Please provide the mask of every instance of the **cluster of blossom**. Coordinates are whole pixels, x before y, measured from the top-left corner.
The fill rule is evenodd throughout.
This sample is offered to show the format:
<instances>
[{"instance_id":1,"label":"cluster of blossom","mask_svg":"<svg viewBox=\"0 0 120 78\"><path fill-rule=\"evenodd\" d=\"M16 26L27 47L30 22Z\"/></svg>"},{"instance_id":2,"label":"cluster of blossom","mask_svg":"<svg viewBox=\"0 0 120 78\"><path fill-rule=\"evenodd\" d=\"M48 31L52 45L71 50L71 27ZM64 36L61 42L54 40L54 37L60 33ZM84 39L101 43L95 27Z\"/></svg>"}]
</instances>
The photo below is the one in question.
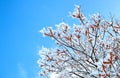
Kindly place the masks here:
<instances>
[{"instance_id":1,"label":"cluster of blossom","mask_svg":"<svg viewBox=\"0 0 120 78\"><path fill-rule=\"evenodd\" d=\"M55 40L57 45L57 48L53 49L48 49L43 47L42 50L39 51L40 58L38 61L38 63L41 69L40 75L45 76L43 77L49 78L51 74L52 77L51 78L120 78L120 33L120 25L117 21L116 24L112 18L111 17L110 21L104 20L103 21L100 15L100 14L93 15L90 20L86 21L85 19L86 19L83 13L81 13L80 8L81 7L77 6L76 5L75 12L71 13L71 16L77 19L82 23L79 25L74 24L73 27L73 28L64 22L61 23L57 25L56 24L57 30L53 30L50 26L46 29L41 30L41 33L45 35L46 36L48 36Z\"/></svg>"}]
</instances>

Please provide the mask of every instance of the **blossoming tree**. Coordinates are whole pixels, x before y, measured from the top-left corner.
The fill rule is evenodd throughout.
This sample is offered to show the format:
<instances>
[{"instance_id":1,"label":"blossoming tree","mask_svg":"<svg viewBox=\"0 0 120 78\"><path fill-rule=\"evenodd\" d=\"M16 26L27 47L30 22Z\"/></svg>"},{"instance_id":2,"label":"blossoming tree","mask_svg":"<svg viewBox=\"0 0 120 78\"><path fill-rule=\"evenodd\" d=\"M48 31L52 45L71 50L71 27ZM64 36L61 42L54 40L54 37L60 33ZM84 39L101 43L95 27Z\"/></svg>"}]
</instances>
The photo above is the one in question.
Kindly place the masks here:
<instances>
[{"instance_id":1,"label":"blossoming tree","mask_svg":"<svg viewBox=\"0 0 120 78\"><path fill-rule=\"evenodd\" d=\"M67 23L63 22L55 26L58 28L55 30L50 27L47 28L40 31L44 35L49 37L56 41L57 46L53 49L48 49L43 47L39 52L40 58L38 61L39 67L40 65L41 70L39 74L45 77L45 78L49 78L51 77L49 76L54 75L55 78L120 78L120 23L113 20L115 19L111 18L109 19L111 20L106 20L101 18L100 14L92 15L88 20L81 11L79 6L76 6L74 12L71 13L71 16L74 18L78 19L79 22L80 20L80 24L74 24L73 26L69 26Z\"/></svg>"}]
</instances>

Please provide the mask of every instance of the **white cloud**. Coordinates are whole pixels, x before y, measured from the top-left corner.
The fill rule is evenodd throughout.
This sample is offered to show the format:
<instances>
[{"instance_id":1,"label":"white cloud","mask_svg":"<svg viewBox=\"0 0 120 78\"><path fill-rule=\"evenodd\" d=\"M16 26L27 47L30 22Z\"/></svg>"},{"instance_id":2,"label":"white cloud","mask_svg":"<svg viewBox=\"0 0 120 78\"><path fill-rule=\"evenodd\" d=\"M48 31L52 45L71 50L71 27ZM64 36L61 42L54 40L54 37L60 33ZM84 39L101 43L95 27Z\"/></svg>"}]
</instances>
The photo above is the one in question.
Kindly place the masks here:
<instances>
[{"instance_id":1,"label":"white cloud","mask_svg":"<svg viewBox=\"0 0 120 78\"><path fill-rule=\"evenodd\" d=\"M27 72L26 71L23 65L24 64L18 64L18 70L20 78L28 78Z\"/></svg>"}]
</instances>

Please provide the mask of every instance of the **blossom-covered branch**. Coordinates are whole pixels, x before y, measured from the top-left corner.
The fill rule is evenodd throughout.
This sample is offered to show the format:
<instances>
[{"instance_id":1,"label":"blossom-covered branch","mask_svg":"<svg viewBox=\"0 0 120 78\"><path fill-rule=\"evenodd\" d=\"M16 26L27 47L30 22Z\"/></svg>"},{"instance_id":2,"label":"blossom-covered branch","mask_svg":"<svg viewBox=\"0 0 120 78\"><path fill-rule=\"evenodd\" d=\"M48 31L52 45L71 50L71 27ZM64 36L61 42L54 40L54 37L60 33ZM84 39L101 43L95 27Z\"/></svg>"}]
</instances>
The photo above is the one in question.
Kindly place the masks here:
<instances>
[{"instance_id":1,"label":"blossom-covered branch","mask_svg":"<svg viewBox=\"0 0 120 78\"><path fill-rule=\"evenodd\" d=\"M57 45L58 46L54 49L48 49L43 47L39 52L40 58L38 61L38 63L41 68L40 76L41 75L49 78L51 74L55 73L56 74L56 78L120 78L120 33L120 23L114 21L113 18L109 18L111 19L109 20L102 19L100 14L95 14L90 17L90 20L88 20L80 10L80 6L76 6L74 12L71 13L71 16L74 18L78 19L79 22L80 20L80 24L75 24L72 26L68 26L70 25L64 22L63 22L55 26L58 28L55 30L54 30L50 27L49 26L46 30L45 27L43 30L39 31L46 36L47 36L55 40Z\"/></svg>"}]
</instances>

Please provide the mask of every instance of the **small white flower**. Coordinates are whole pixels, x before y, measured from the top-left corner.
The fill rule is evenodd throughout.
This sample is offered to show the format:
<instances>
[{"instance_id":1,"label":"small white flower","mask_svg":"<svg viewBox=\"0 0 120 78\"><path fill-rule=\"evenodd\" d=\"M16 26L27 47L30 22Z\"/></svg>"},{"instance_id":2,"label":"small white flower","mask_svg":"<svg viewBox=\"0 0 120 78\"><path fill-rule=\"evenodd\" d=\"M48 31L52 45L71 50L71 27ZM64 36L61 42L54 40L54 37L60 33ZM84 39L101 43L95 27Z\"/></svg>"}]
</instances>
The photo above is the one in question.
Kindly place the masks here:
<instances>
[{"instance_id":1,"label":"small white flower","mask_svg":"<svg viewBox=\"0 0 120 78\"><path fill-rule=\"evenodd\" d=\"M62 31L71 29L70 28L69 25L63 22L62 22L59 24L55 25L58 29L58 30Z\"/></svg>"},{"instance_id":2,"label":"small white flower","mask_svg":"<svg viewBox=\"0 0 120 78\"><path fill-rule=\"evenodd\" d=\"M44 28L38 31L41 33L43 33L47 30Z\"/></svg>"}]
</instances>

